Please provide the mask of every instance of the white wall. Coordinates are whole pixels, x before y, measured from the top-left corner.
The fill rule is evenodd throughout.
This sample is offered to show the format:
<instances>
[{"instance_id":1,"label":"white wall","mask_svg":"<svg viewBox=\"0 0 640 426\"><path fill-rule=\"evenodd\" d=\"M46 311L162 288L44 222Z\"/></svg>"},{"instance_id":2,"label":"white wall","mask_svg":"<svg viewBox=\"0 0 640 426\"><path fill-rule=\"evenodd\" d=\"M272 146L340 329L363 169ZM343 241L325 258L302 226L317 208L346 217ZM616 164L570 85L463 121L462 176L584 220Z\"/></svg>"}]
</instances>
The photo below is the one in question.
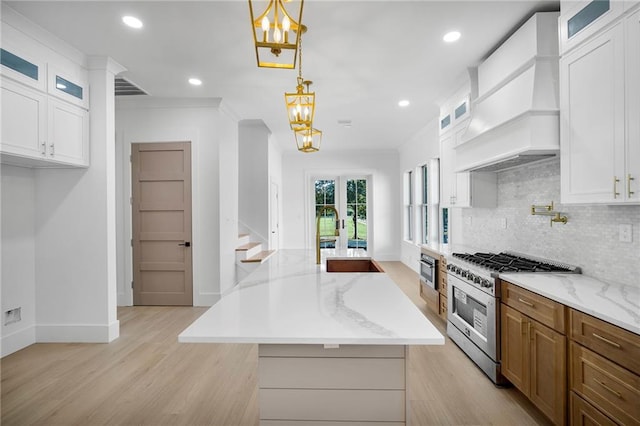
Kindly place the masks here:
<instances>
[{"instance_id":1,"label":"white wall","mask_svg":"<svg viewBox=\"0 0 640 426\"><path fill-rule=\"evenodd\" d=\"M271 215L274 210L278 211L277 212L278 233L276 237L277 241L269 240L269 249L278 249L281 245L281 238L279 231L283 223L282 212L283 211L281 199L282 187L282 150L272 135L269 139L268 165L269 182L277 186L278 190L278 205L276 209L273 209L271 205L272 199L270 194L269 199L269 204L268 208L269 216L269 229L271 232ZM268 191L272 191L270 187ZM270 234L270 238L274 235Z\"/></svg>"},{"instance_id":2,"label":"white wall","mask_svg":"<svg viewBox=\"0 0 640 426\"><path fill-rule=\"evenodd\" d=\"M224 294L228 290L234 286L237 281L235 262L235 250L237 246L238 230L238 216L239 192L238 169L239 160L238 143L238 121L234 113L228 109L223 102L220 106L218 139L219 153L219 190L220 198L218 204L219 211L220 257L220 294Z\"/></svg>"},{"instance_id":3,"label":"white wall","mask_svg":"<svg viewBox=\"0 0 640 426\"><path fill-rule=\"evenodd\" d=\"M132 305L132 297L130 285L132 279L131 248L129 243L131 236L131 212L128 200L131 195L131 174L129 159L132 143L183 141L190 141L192 148L192 231L194 306L209 306L219 300L222 290L235 284L233 268L229 262L236 246L238 232L237 217L237 121L227 109L221 108L220 99L147 99L118 100L116 108L116 128L120 167L123 173L119 177L117 198L121 201L118 217L119 250L126 254L122 260L125 273L119 273L118 291L120 305Z\"/></svg>"},{"instance_id":4,"label":"white wall","mask_svg":"<svg viewBox=\"0 0 640 426\"><path fill-rule=\"evenodd\" d=\"M35 298L35 182L34 173L32 169L2 165L1 170L1 279L2 316L8 309L21 308L21 322L6 325L2 322L2 356L12 353L35 342L35 315L36 311Z\"/></svg>"},{"instance_id":5,"label":"white wall","mask_svg":"<svg viewBox=\"0 0 640 426\"><path fill-rule=\"evenodd\" d=\"M321 150L316 153L307 154L296 151L288 151L283 154L282 163L282 183L281 195L282 201L281 248L313 248L312 241L314 237L311 231L314 213L311 207L313 200L313 183L310 178L315 175L330 174L371 176L372 189L370 204L373 208L369 218L373 223L371 247L370 253L378 260L400 260L400 211L398 207L401 201L398 189L401 185L398 155L396 150L326 152Z\"/></svg>"},{"instance_id":6,"label":"white wall","mask_svg":"<svg viewBox=\"0 0 640 426\"><path fill-rule=\"evenodd\" d=\"M242 120L239 124L239 221L244 230L249 231L254 242L268 243L270 231L269 220L269 193L270 189L269 172L270 131L261 120Z\"/></svg>"},{"instance_id":7,"label":"white wall","mask_svg":"<svg viewBox=\"0 0 640 426\"><path fill-rule=\"evenodd\" d=\"M439 158L439 147L438 120L434 119L423 128L412 138L399 147L400 177L400 184L397 191L402 192L403 184L402 178L405 172L413 170L414 178L420 179L420 167L428 162L429 159L435 158ZM401 241L401 261L408 266L419 273L419 266L420 246L414 242L406 241L402 232L400 231L397 236ZM398 203L401 217L401 225L404 218L404 210L403 201L401 198ZM418 188L414 179L414 188ZM414 219L420 217L414 213ZM413 225L416 230L417 221ZM415 195L413 199L420 200Z\"/></svg>"},{"instance_id":8,"label":"white wall","mask_svg":"<svg viewBox=\"0 0 640 426\"><path fill-rule=\"evenodd\" d=\"M90 102L91 113L90 156L91 166L86 169L39 169L35 171L36 185L35 221L36 225L36 338L37 342L110 342L119 336L116 300L115 194L114 133L114 73L123 69L107 58L93 58L89 75L92 90Z\"/></svg>"}]
</instances>

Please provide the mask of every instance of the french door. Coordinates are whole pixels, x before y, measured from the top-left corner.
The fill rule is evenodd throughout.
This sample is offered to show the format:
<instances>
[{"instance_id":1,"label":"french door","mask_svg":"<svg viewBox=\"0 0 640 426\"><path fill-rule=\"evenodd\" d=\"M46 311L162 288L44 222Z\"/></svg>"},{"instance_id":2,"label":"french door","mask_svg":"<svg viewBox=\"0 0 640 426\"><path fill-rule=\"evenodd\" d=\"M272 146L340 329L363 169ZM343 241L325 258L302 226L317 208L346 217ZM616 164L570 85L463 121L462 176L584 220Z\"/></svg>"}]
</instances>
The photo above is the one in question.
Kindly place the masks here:
<instances>
[{"instance_id":1,"label":"french door","mask_svg":"<svg viewBox=\"0 0 640 426\"><path fill-rule=\"evenodd\" d=\"M370 179L366 176L348 176L320 176L312 178L314 201L312 229L311 236L315 245L316 233L319 225L321 241L320 245L321 249L370 248L369 233L370 226L369 217L368 196L370 189Z\"/></svg>"}]
</instances>

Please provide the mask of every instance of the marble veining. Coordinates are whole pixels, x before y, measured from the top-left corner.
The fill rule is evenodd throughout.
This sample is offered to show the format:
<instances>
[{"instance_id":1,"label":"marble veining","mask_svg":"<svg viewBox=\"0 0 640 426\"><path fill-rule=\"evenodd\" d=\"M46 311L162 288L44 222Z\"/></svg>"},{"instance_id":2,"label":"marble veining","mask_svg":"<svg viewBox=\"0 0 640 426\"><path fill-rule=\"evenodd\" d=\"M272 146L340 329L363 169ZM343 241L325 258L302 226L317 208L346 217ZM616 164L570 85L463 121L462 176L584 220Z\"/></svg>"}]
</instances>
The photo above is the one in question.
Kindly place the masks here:
<instances>
[{"instance_id":1,"label":"marble veining","mask_svg":"<svg viewBox=\"0 0 640 426\"><path fill-rule=\"evenodd\" d=\"M611 323L629 331L640 334L640 288L630 285L601 281L595 278L581 274L533 273L506 273L500 274L500 278L561 303L582 312Z\"/></svg>"},{"instance_id":2,"label":"marble veining","mask_svg":"<svg viewBox=\"0 0 640 426\"><path fill-rule=\"evenodd\" d=\"M444 338L435 327L385 273L327 273L325 263L316 266L313 251L297 250L280 250L244 280L179 335L179 342L207 342L315 344L416 345L444 344ZM366 253L356 251L347 253L330 253L337 258L366 257Z\"/></svg>"}]
</instances>

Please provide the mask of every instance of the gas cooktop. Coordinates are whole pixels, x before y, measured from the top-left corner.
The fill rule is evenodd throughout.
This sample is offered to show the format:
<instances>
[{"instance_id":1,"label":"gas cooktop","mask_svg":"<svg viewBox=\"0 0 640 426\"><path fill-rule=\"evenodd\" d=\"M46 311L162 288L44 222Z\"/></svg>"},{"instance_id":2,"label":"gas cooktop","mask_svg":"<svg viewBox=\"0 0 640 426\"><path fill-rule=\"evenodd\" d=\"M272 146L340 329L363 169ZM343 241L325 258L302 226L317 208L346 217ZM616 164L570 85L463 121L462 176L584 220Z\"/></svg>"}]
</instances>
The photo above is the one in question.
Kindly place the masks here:
<instances>
[{"instance_id":1,"label":"gas cooktop","mask_svg":"<svg viewBox=\"0 0 640 426\"><path fill-rule=\"evenodd\" d=\"M515 253L503 252L498 254L492 253L483 253L479 252L474 254L462 253L453 253L454 257L494 272L557 272L580 273L580 268L556 262L536 258Z\"/></svg>"}]
</instances>

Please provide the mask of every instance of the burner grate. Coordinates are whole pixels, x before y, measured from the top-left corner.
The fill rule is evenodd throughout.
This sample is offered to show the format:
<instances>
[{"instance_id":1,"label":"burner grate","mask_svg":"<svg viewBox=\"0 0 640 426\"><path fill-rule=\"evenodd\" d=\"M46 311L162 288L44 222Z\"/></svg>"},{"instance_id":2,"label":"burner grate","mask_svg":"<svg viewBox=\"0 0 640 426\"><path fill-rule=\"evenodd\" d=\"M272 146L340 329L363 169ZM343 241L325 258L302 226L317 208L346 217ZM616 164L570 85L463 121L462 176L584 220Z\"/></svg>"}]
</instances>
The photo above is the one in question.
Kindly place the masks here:
<instances>
[{"instance_id":1,"label":"burner grate","mask_svg":"<svg viewBox=\"0 0 640 426\"><path fill-rule=\"evenodd\" d=\"M581 269L556 262L528 257L515 253L503 252L498 254L478 252L474 254L464 253L453 253L453 256L487 269L497 272L572 272L579 273Z\"/></svg>"}]
</instances>

